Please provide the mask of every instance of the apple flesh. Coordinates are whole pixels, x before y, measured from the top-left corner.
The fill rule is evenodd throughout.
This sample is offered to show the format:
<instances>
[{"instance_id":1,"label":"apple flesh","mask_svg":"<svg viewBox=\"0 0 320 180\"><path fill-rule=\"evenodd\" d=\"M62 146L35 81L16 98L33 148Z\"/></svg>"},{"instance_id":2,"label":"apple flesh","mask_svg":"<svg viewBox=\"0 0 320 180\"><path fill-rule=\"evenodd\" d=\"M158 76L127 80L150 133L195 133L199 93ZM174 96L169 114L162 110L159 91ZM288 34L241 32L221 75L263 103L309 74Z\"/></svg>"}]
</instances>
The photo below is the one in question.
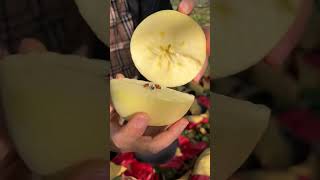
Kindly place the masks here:
<instances>
[{"instance_id":1,"label":"apple flesh","mask_svg":"<svg viewBox=\"0 0 320 180\"><path fill-rule=\"evenodd\" d=\"M287 0L283 1L279 0L263 0L259 1L251 0L234 1L216 0L216 6L214 6L215 22L214 24L215 28L214 34L215 38L213 50L214 60L212 65L215 69L211 72L213 78L220 78L235 74L247 69L262 60L277 44L286 33L294 22L299 10L300 0Z\"/></svg>"},{"instance_id":2,"label":"apple flesh","mask_svg":"<svg viewBox=\"0 0 320 180\"><path fill-rule=\"evenodd\" d=\"M149 16L140 23L133 33L130 46L133 62L141 74L150 81L166 87L175 87L184 85L193 80L200 71L204 64L206 59L206 39L203 29L190 17L177 11L169 10L162 10Z\"/></svg>"},{"instance_id":3,"label":"apple flesh","mask_svg":"<svg viewBox=\"0 0 320 180\"><path fill-rule=\"evenodd\" d=\"M246 160L254 149L267 128L270 115L270 109L262 105L254 104L250 102L234 99L221 95L211 93L210 96L213 106L210 110L214 120L214 130L215 136L213 141L214 145L214 154L213 179L228 179Z\"/></svg>"},{"instance_id":4,"label":"apple flesh","mask_svg":"<svg viewBox=\"0 0 320 180\"><path fill-rule=\"evenodd\" d=\"M75 164L91 159L105 159L107 151L106 146L107 139L106 138L107 128L106 114L107 104L106 93L108 88L105 78L107 66L106 61L91 60L77 56L67 55L61 55L53 53L44 53L40 54L18 55L9 56L0 62L1 74L1 92L6 120L10 135L14 143L19 154L31 170L36 173L42 175L47 175L56 173L70 167Z\"/></svg>"},{"instance_id":5,"label":"apple flesh","mask_svg":"<svg viewBox=\"0 0 320 180\"><path fill-rule=\"evenodd\" d=\"M194 96L189 94L180 92L169 88L159 86L149 82L145 81L123 78L125 79L112 79L110 82L110 90L112 101L114 107L121 117L129 119L129 117L138 112L143 112L148 114L151 119L148 126L162 126L169 125L175 122L183 117L187 112L190 108L194 101Z\"/></svg>"}]
</instances>

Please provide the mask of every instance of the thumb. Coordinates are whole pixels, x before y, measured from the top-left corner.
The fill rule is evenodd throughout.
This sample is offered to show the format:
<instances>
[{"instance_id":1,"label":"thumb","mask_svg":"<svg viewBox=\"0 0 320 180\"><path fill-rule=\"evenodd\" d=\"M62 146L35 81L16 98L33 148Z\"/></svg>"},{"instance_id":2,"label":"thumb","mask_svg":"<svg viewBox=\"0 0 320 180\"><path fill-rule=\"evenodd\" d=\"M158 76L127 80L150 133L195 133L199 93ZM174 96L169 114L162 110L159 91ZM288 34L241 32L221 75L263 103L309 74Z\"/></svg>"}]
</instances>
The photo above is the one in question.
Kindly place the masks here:
<instances>
[{"instance_id":1,"label":"thumb","mask_svg":"<svg viewBox=\"0 0 320 180\"><path fill-rule=\"evenodd\" d=\"M192 11L196 3L196 0L182 0L179 5L178 7L178 11L184 14L189 15Z\"/></svg>"},{"instance_id":2,"label":"thumb","mask_svg":"<svg viewBox=\"0 0 320 180\"><path fill-rule=\"evenodd\" d=\"M131 145L139 139L144 133L148 125L149 118L147 114L142 113L138 113L129 118L128 123L124 126L116 133L112 136L112 140L116 147L122 150L122 151L131 150Z\"/></svg>"}]
</instances>

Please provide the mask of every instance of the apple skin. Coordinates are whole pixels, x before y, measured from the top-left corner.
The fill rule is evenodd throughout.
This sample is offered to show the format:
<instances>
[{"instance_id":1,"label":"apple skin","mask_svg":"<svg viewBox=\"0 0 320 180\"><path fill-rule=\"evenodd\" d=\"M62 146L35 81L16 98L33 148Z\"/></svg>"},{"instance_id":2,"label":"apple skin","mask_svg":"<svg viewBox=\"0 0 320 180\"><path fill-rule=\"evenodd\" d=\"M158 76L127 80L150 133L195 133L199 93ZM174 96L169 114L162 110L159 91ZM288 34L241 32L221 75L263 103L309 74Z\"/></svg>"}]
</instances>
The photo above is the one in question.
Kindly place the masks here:
<instances>
[{"instance_id":1,"label":"apple skin","mask_svg":"<svg viewBox=\"0 0 320 180\"><path fill-rule=\"evenodd\" d=\"M301 39L306 28L309 19L313 11L314 4L313 0L300 0L299 10L296 18L286 34L279 42L270 52L265 58L265 62L269 64L274 66L281 65L289 56L292 51L297 45Z\"/></svg>"}]
</instances>

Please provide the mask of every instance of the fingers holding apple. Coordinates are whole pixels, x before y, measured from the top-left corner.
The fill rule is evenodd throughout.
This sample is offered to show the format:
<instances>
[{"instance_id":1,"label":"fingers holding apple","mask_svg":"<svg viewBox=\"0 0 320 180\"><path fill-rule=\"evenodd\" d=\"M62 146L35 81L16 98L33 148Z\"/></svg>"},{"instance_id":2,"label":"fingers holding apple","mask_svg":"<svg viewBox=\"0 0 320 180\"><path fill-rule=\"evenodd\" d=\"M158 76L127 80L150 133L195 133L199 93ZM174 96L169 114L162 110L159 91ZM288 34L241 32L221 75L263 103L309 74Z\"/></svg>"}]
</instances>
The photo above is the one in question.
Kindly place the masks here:
<instances>
[{"instance_id":1,"label":"fingers holding apple","mask_svg":"<svg viewBox=\"0 0 320 180\"><path fill-rule=\"evenodd\" d=\"M206 72L206 71L208 67L209 62L208 62L210 54L210 26L207 26L203 27L203 28L206 38L206 52L207 56L204 64L202 67L202 68L195 78L194 77L193 81L198 83Z\"/></svg>"},{"instance_id":2,"label":"fingers holding apple","mask_svg":"<svg viewBox=\"0 0 320 180\"><path fill-rule=\"evenodd\" d=\"M207 56L205 62L202 67L202 68L195 78L192 80L195 82L199 82L201 78L205 73L208 66L208 58L210 55L210 26L209 26L202 27L206 37L206 52ZM191 13L195 6L197 2L197 0L182 0L178 6L178 11L182 13L187 15L191 14Z\"/></svg>"},{"instance_id":3,"label":"fingers holding apple","mask_svg":"<svg viewBox=\"0 0 320 180\"><path fill-rule=\"evenodd\" d=\"M188 124L188 120L182 119L173 124L168 130L160 132L156 135L154 137L150 136L144 135L148 127L148 122L150 119L147 114L141 113L136 113L128 122L127 124L123 126L118 128L118 130L111 135L112 140L116 147L122 152L136 152L142 154L150 154L150 153L154 154L159 152L170 145L174 141L176 140Z\"/></svg>"},{"instance_id":4,"label":"fingers holding apple","mask_svg":"<svg viewBox=\"0 0 320 180\"><path fill-rule=\"evenodd\" d=\"M191 14L191 13L194 8L196 4L197 0L181 0L181 1L178 7L178 11L180 12L188 15Z\"/></svg>"},{"instance_id":5,"label":"fingers holding apple","mask_svg":"<svg viewBox=\"0 0 320 180\"><path fill-rule=\"evenodd\" d=\"M114 146L116 150L123 152L153 153L159 152L164 148L170 145L173 141L177 139L184 129L188 123L188 121L184 119L179 120L166 130L166 125L171 123L164 122L164 125L159 125L150 123L151 119L148 114L144 113L136 113L143 111L143 109L148 110L147 106L139 110L133 109L137 107L139 108L141 104L139 105L139 100L143 101L144 98L142 97L146 92L142 92L140 95L135 92L134 88L140 88L138 87L121 87L116 91L112 91L115 87L113 82L111 85L111 90L114 97L114 93L122 89L126 91L129 90L128 93L122 92L129 95L121 100L129 100L124 102L116 98L113 99L116 105L117 109L121 114L121 109L125 108L126 104L133 102L138 102L132 106L133 110L131 114L127 118L127 123L122 126L119 123L120 116L116 111L112 105L110 105L110 135ZM151 103L155 105L160 103L160 107L162 103L157 101L150 96L147 98L150 99L149 104ZM117 80L124 80L124 85L126 85L125 81L127 80L123 75L119 74L116 77ZM129 98L133 97L131 96L138 97L138 99L134 101ZM158 115L161 115L165 120L166 116L162 113ZM137 80L132 80L131 84L137 82ZM159 110L161 113L161 106L160 109L155 108L155 111ZM142 86L140 90L144 90L146 88ZM155 117L151 111L152 116L151 117ZM158 119L152 119L157 121ZM173 107L170 106L172 110Z\"/></svg>"}]
</instances>

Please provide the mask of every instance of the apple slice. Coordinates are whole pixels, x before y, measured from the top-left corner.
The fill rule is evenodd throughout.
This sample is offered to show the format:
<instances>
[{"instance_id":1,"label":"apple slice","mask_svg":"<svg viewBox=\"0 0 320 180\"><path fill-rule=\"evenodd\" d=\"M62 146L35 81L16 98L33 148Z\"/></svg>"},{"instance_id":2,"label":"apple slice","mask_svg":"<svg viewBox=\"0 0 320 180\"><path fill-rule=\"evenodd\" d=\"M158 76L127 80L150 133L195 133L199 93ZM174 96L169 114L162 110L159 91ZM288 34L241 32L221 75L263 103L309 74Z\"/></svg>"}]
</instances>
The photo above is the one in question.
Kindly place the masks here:
<instances>
[{"instance_id":1,"label":"apple slice","mask_svg":"<svg viewBox=\"0 0 320 180\"><path fill-rule=\"evenodd\" d=\"M162 10L149 16L141 22L135 30L132 36L130 47L132 58L135 65L141 74L150 81L165 87L174 87L184 85L191 81L200 71L206 59L206 40L205 35L201 27L190 17L174 10Z\"/></svg>"},{"instance_id":2,"label":"apple slice","mask_svg":"<svg viewBox=\"0 0 320 180\"><path fill-rule=\"evenodd\" d=\"M0 64L1 84L1 94L4 111L10 135L20 155L30 169L37 174L46 175L53 174L70 167L83 161L94 159L105 159L107 151L106 146L106 140L107 125L106 116L107 104L106 93L108 88L106 79L107 69L106 61L91 60L78 56L68 55L61 55L53 53L42 53L40 54L16 55L6 57Z\"/></svg>"},{"instance_id":3,"label":"apple slice","mask_svg":"<svg viewBox=\"0 0 320 180\"><path fill-rule=\"evenodd\" d=\"M228 179L245 161L253 150L267 128L270 115L270 110L266 107L262 105L258 105L245 101L234 99L224 96L212 93L210 94L211 102L213 102L213 108L211 108L211 114L213 115L214 125L214 157L213 164L214 162L213 171L213 179L220 180Z\"/></svg>"},{"instance_id":4,"label":"apple slice","mask_svg":"<svg viewBox=\"0 0 320 180\"><path fill-rule=\"evenodd\" d=\"M126 168L120 165L118 165L112 162L110 162L110 179L112 180L116 177L121 175L122 173L126 171Z\"/></svg>"},{"instance_id":5,"label":"apple slice","mask_svg":"<svg viewBox=\"0 0 320 180\"><path fill-rule=\"evenodd\" d=\"M147 113L150 116L151 120L149 123L150 126L162 126L169 125L175 122L183 117L189 109L194 101L194 96L186 93L179 92L169 88L159 86L149 82L140 80L130 79L122 78L124 79L112 79L110 82L110 90L112 101L114 107L121 117L127 118L134 114L134 113L141 112Z\"/></svg>"},{"instance_id":6,"label":"apple slice","mask_svg":"<svg viewBox=\"0 0 320 180\"><path fill-rule=\"evenodd\" d=\"M214 37L213 50L214 60L211 65L215 68L212 72L212 78L219 78L224 77L238 73L246 69L260 61L275 47L289 30L290 26L293 24L299 9L299 3L303 0L263 0L259 1L253 0L243 0L239 1L225 0L216 0L214 8Z\"/></svg>"}]
</instances>

